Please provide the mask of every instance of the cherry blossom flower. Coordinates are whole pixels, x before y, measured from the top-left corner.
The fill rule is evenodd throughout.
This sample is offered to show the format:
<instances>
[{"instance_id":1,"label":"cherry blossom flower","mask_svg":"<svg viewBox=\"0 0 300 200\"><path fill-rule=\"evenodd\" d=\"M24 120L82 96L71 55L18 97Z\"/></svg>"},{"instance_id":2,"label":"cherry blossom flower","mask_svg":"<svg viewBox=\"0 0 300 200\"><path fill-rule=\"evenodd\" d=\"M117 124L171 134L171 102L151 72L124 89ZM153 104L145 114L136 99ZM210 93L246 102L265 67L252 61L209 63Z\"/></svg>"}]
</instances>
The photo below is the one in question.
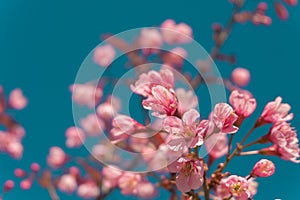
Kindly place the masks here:
<instances>
[{"instance_id":1,"label":"cherry blossom flower","mask_svg":"<svg viewBox=\"0 0 300 200\"><path fill-rule=\"evenodd\" d=\"M4 191L7 192L8 192L13 189L15 185L14 181L10 180L6 180L8 181L5 181L3 188Z\"/></svg>"},{"instance_id":2,"label":"cherry blossom flower","mask_svg":"<svg viewBox=\"0 0 300 200\"><path fill-rule=\"evenodd\" d=\"M129 172L126 172L119 178L118 183L118 184L121 190L121 192L123 195L134 194L132 195L137 194L138 190L139 183L142 181L142 178L140 174L133 173Z\"/></svg>"},{"instance_id":3,"label":"cherry blossom flower","mask_svg":"<svg viewBox=\"0 0 300 200\"><path fill-rule=\"evenodd\" d=\"M152 70L147 73L144 73L140 75L138 80L136 81L134 85L130 85L130 87L132 91L145 97L151 96L152 94L152 88L158 85L164 86L165 88L169 88L169 89L174 87L174 75L172 71L169 71L171 70L167 68L163 68L158 72Z\"/></svg>"},{"instance_id":4,"label":"cherry blossom flower","mask_svg":"<svg viewBox=\"0 0 300 200\"><path fill-rule=\"evenodd\" d=\"M157 29L152 28L143 28L141 31L140 37L138 39L139 44L145 53L147 53L155 52L160 49L160 48L163 43L162 35L160 33Z\"/></svg>"},{"instance_id":5,"label":"cherry blossom flower","mask_svg":"<svg viewBox=\"0 0 300 200\"><path fill-rule=\"evenodd\" d=\"M249 190L249 185L248 181L244 178L239 176L233 175L232 175L225 179L225 185L231 195L237 199L235 200L246 200L251 197L251 194Z\"/></svg>"},{"instance_id":6,"label":"cherry blossom flower","mask_svg":"<svg viewBox=\"0 0 300 200\"><path fill-rule=\"evenodd\" d=\"M265 159L262 159L256 163L252 170L251 175L255 177L268 177L274 174L275 170L275 166L273 162L269 160Z\"/></svg>"},{"instance_id":7,"label":"cherry blossom flower","mask_svg":"<svg viewBox=\"0 0 300 200\"><path fill-rule=\"evenodd\" d=\"M10 92L9 98L8 100L9 106L15 109L20 110L26 107L28 102L27 98L23 95L23 93L21 89L17 88Z\"/></svg>"},{"instance_id":8,"label":"cherry blossom flower","mask_svg":"<svg viewBox=\"0 0 300 200\"><path fill-rule=\"evenodd\" d=\"M151 96L150 96L145 100L143 100L142 104L145 109L153 111L151 115L158 117L163 118L167 116L171 116L174 115L177 109L178 103L177 98L174 92L174 91L168 89L160 85L156 86L152 88Z\"/></svg>"},{"instance_id":9,"label":"cherry blossom flower","mask_svg":"<svg viewBox=\"0 0 300 200\"><path fill-rule=\"evenodd\" d=\"M188 192L193 189L199 189L203 183L203 177L204 169L202 165L199 160L193 160L188 158L182 157L176 161L169 165L168 168L171 173L177 173L176 180L176 185L178 189L182 192Z\"/></svg>"},{"instance_id":10,"label":"cherry blossom flower","mask_svg":"<svg viewBox=\"0 0 300 200\"><path fill-rule=\"evenodd\" d=\"M180 47L175 47L177 48L172 49L168 52L165 52L162 57L162 61L166 64L164 65L177 67L179 68L182 67L183 63L187 56L187 51L184 49Z\"/></svg>"},{"instance_id":11,"label":"cherry blossom flower","mask_svg":"<svg viewBox=\"0 0 300 200\"><path fill-rule=\"evenodd\" d=\"M73 126L73 127L68 128L65 133L66 138L67 138L66 142L66 146L70 148L80 147L83 143L85 140L85 134L82 129Z\"/></svg>"},{"instance_id":12,"label":"cherry blossom flower","mask_svg":"<svg viewBox=\"0 0 300 200\"><path fill-rule=\"evenodd\" d=\"M119 169L116 168L118 167L113 166L103 167L102 171L104 178L103 180L105 181L104 184L106 190L112 189L118 185L118 181L121 176L122 176L123 172Z\"/></svg>"},{"instance_id":13,"label":"cherry blossom flower","mask_svg":"<svg viewBox=\"0 0 300 200\"><path fill-rule=\"evenodd\" d=\"M29 178L22 180L20 183L20 188L24 190L29 190L32 186L32 179L30 178Z\"/></svg>"},{"instance_id":14,"label":"cherry blossom flower","mask_svg":"<svg viewBox=\"0 0 300 200\"><path fill-rule=\"evenodd\" d=\"M93 137L98 136L102 134L105 128L105 125L103 121L95 114L89 114L88 116L80 120L80 124L83 129L87 134L88 136Z\"/></svg>"},{"instance_id":15,"label":"cherry blossom flower","mask_svg":"<svg viewBox=\"0 0 300 200\"><path fill-rule=\"evenodd\" d=\"M107 101L101 104L97 107L96 112L99 117L104 120L111 120L114 116L116 114L120 111L121 107L121 103L120 99L117 98L113 96L109 96L111 97L107 98Z\"/></svg>"},{"instance_id":16,"label":"cherry blossom flower","mask_svg":"<svg viewBox=\"0 0 300 200\"><path fill-rule=\"evenodd\" d=\"M212 120L217 128L222 132L225 133L234 133L238 131L238 126L237 128L234 124L238 117L234 112L231 106L225 103L219 103L218 105L217 103L211 115Z\"/></svg>"},{"instance_id":17,"label":"cherry blossom flower","mask_svg":"<svg viewBox=\"0 0 300 200\"><path fill-rule=\"evenodd\" d=\"M250 80L250 73L247 69L243 68L237 68L232 72L231 77L233 82L239 86L243 86L241 87L248 85L248 84Z\"/></svg>"},{"instance_id":18,"label":"cherry blossom flower","mask_svg":"<svg viewBox=\"0 0 300 200\"><path fill-rule=\"evenodd\" d=\"M55 146L50 148L49 153L47 158L47 162L50 167L54 168L58 168L64 165L67 159L67 156L63 150L59 147L58 147Z\"/></svg>"},{"instance_id":19,"label":"cherry blossom flower","mask_svg":"<svg viewBox=\"0 0 300 200\"><path fill-rule=\"evenodd\" d=\"M184 23L175 24L177 23L173 20L169 19L165 21L161 24L161 26L162 30L161 30L164 41L169 44L174 44L187 43L192 41L193 34L192 31L191 27Z\"/></svg>"},{"instance_id":20,"label":"cherry blossom flower","mask_svg":"<svg viewBox=\"0 0 300 200\"><path fill-rule=\"evenodd\" d=\"M178 100L178 111L181 115L187 111L191 109L196 108L198 105L198 99L197 97L192 90L190 90L186 91L186 90L182 88L179 88L175 90L175 93Z\"/></svg>"},{"instance_id":21,"label":"cherry blossom flower","mask_svg":"<svg viewBox=\"0 0 300 200\"><path fill-rule=\"evenodd\" d=\"M156 189L154 185L151 183L147 181L143 181L139 183L137 187L137 196L144 199L146 198L149 199L149 198L153 199L153 197L154 197L156 193Z\"/></svg>"},{"instance_id":22,"label":"cherry blossom flower","mask_svg":"<svg viewBox=\"0 0 300 200\"><path fill-rule=\"evenodd\" d=\"M103 67L108 67L113 61L116 55L115 49L110 45L109 44L107 45L95 47L97 48L94 51L94 62L99 65Z\"/></svg>"},{"instance_id":23,"label":"cherry blossom flower","mask_svg":"<svg viewBox=\"0 0 300 200\"><path fill-rule=\"evenodd\" d=\"M201 146L200 145L204 142L200 140L203 139L203 136L198 136L197 132L197 128L198 124L196 121L200 116L200 115L195 109L191 109L183 114L182 119L177 118L179 117L171 116L167 117L164 122L163 126L166 131L172 135L169 135L167 139L167 143L170 149L174 151L179 151L183 153L187 148L191 147L191 143L193 146L197 145ZM196 137L197 137L197 141L194 141Z\"/></svg>"},{"instance_id":24,"label":"cherry blossom flower","mask_svg":"<svg viewBox=\"0 0 300 200\"><path fill-rule=\"evenodd\" d=\"M58 182L57 186L60 191L70 194L74 192L75 191L77 187L77 183L76 179L73 175L69 174L65 174L61 176Z\"/></svg>"},{"instance_id":25,"label":"cherry blossom flower","mask_svg":"<svg viewBox=\"0 0 300 200\"><path fill-rule=\"evenodd\" d=\"M69 88L72 93L72 100L79 104L80 105L85 105L89 107L90 108L92 108L96 106L100 100L103 94L102 88L94 86L93 84L87 83L85 84L74 84L69 87L71 88Z\"/></svg>"},{"instance_id":26,"label":"cherry blossom flower","mask_svg":"<svg viewBox=\"0 0 300 200\"><path fill-rule=\"evenodd\" d=\"M252 97L251 93L250 93L247 91L237 90L233 90L235 91L232 91L229 99L230 103L233 107L237 115L245 117L249 117L254 111L256 108L256 99Z\"/></svg>"},{"instance_id":27,"label":"cherry blossom flower","mask_svg":"<svg viewBox=\"0 0 300 200\"><path fill-rule=\"evenodd\" d=\"M276 101L269 102L265 107L261 115L260 120L261 122L268 123L274 123L286 121L293 119L293 114L288 114L291 108L289 104L283 103L282 102L282 98L280 97L278 97L274 100Z\"/></svg>"},{"instance_id":28,"label":"cherry blossom flower","mask_svg":"<svg viewBox=\"0 0 300 200\"><path fill-rule=\"evenodd\" d=\"M298 140L296 131L295 131L287 122L280 123L273 126L268 136L269 136L269 140L274 144L275 144L275 148L277 152L281 158L286 160L290 160L294 162L300 162L296 160L300 157L299 152L300 154L299 144L299 140Z\"/></svg>"},{"instance_id":29,"label":"cherry blossom flower","mask_svg":"<svg viewBox=\"0 0 300 200\"><path fill-rule=\"evenodd\" d=\"M97 186L95 182L91 181L86 181L88 182L83 183L78 186L77 192L78 196L82 198L87 199L95 198L100 195L100 190L98 186Z\"/></svg>"},{"instance_id":30,"label":"cherry blossom flower","mask_svg":"<svg viewBox=\"0 0 300 200\"><path fill-rule=\"evenodd\" d=\"M31 171L35 173L38 173L39 172L41 167L40 166L38 163L32 163L30 167Z\"/></svg>"},{"instance_id":31,"label":"cherry blossom flower","mask_svg":"<svg viewBox=\"0 0 300 200\"><path fill-rule=\"evenodd\" d=\"M140 129L144 129L144 126L140 124L136 121L130 117L125 115L118 114L113 120L112 123L113 127L110 132L110 133L114 140L115 139L117 140L122 139L126 139L130 135L136 130Z\"/></svg>"},{"instance_id":32,"label":"cherry blossom flower","mask_svg":"<svg viewBox=\"0 0 300 200\"><path fill-rule=\"evenodd\" d=\"M278 1L275 1L274 4L275 10L279 19L283 20L287 20L289 16L289 12L288 11L284 5Z\"/></svg>"}]
</instances>

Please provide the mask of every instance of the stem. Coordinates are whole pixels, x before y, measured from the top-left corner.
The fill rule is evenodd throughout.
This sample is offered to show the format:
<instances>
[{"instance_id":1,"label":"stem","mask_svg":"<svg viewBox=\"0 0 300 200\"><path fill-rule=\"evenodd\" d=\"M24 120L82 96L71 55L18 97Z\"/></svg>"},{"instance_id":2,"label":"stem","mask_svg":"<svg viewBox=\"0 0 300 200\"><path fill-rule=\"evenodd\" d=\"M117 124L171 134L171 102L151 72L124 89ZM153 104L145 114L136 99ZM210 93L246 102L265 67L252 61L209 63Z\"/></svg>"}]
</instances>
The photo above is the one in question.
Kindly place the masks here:
<instances>
[{"instance_id":1,"label":"stem","mask_svg":"<svg viewBox=\"0 0 300 200\"><path fill-rule=\"evenodd\" d=\"M241 141L240 144L241 145L245 144L244 143L247 139L252 133L255 129L257 127L253 126L250 130L244 137Z\"/></svg>"},{"instance_id":2,"label":"stem","mask_svg":"<svg viewBox=\"0 0 300 200\"><path fill-rule=\"evenodd\" d=\"M49 194L52 200L60 200L58 195L53 185L50 183L47 188Z\"/></svg>"},{"instance_id":3,"label":"stem","mask_svg":"<svg viewBox=\"0 0 300 200\"><path fill-rule=\"evenodd\" d=\"M226 156L226 160L229 156L230 154L230 148L233 140L234 134L231 134L230 139L228 145L228 151Z\"/></svg>"},{"instance_id":4,"label":"stem","mask_svg":"<svg viewBox=\"0 0 300 200\"><path fill-rule=\"evenodd\" d=\"M214 47L212 49L210 55L210 59L212 60L216 59L222 47L225 43L228 38L231 31L235 23L234 17L240 10L243 6L244 3L240 4L242 5L235 5L233 9L231 17L226 26L221 32L220 35L224 36L221 42L216 42ZM203 81L203 78L201 76L201 74L197 74L195 78L191 81L191 84L194 90L195 89L199 86L198 85Z\"/></svg>"},{"instance_id":5,"label":"stem","mask_svg":"<svg viewBox=\"0 0 300 200\"><path fill-rule=\"evenodd\" d=\"M205 200L209 200L209 189L207 183L206 176L206 172L204 172L204 174L203 179L204 179L203 183L203 187Z\"/></svg>"}]
</instances>

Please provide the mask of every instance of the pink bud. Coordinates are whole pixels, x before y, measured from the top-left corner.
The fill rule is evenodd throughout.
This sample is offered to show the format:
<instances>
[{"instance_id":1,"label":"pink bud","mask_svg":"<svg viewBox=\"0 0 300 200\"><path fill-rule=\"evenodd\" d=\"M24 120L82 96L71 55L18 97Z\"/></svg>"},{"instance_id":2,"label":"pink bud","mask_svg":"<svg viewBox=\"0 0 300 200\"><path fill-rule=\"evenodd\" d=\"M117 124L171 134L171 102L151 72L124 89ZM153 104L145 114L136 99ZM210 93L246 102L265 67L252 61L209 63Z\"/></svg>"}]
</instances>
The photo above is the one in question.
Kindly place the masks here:
<instances>
[{"instance_id":1,"label":"pink bud","mask_svg":"<svg viewBox=\"0 0 300 200\"><path fill-rule=\"evenodd\" d=\"M261 159L261 160L257 162L253 168L251 175L253 176L262 177L268 177L274 174L275 170L275 166L273 162L269 160L265 159Z\"/></svg>"},{"instance_id":2,"label":"pink bud","mask_svg":"<svg viewBox=\"0 0 300 200\"><path fill-rule=\"evenodd\" d=\"M278 17L282 20L287 20L289 16L289 15L288 11L284 5L277 1L275 3L274 1L274 6Z\"/></svg>"},{"instance_id":3,"label":"pink bud","mask_svg":"<svg viewBox=\"0 0 300 200\"><path fill-rule=\"evenodd\" d=\"M29 190L31 188L32 184L32 180L30 179L24 179L24 180L20 182L20 185L21 189L25 190Z\"/></svg>"},{"instance_id":4,"label":"pink bud","mask_svg":"<svg viewBox=\"0 0 300 200\"><path fill-rule=\"evenodd\" d=\"M79 176L80 174L80 169L79 171L78 167L73 166L69 168L69 173L75 177Z\"/></svg>"},{"instance_id":5,"label":"pink bud","mask_svg":"<svg viewBox=\"0 0 300 200\"><path fill-rule=\"evenodd\" d=\"M32 172L37 173L40 169L40 165L37 163L33 163L32 162L31 167Z\"/></svg>"},{"instance_id":6,"label":"pink bud","mask_svg":"<svg viewBox=\"0 0 300 200\"><path fill-rule=\"evenodd\" d=\"M28 102L26 97L23 94L22 90L18 88L11 91L11 92L9 96L9 104L12 108L20 110L26 107L27 103Z\"/></svg>"},{"instance_id":7,"label":"pink bud","mask_svg":"<svg viewBox=\"0 0 300 200\"><path fill-rule=\"evenodd\" d=\"M239 86L243 86L241 87L248 85L248 84L250 80L250 73L247 69L243 68L237 68L232 72L231 77L233 82Z\"/></svg>"},{"instance_id":8,"label":"pink bud","mask_svg":"<svg viewBox=\"0 0 300 200\"><path fill-rule=\"evenodd\" d=\"M264 11L266 11L268 8L268 4L265 2L260 2L257 7L257 9Z\"/></svg>"},{"instance_id":9,"label":"pink bud","mask_svg":"<svg viewBox=\"0 0 300 200\"><path fill-rule=\"evenodd\" d=\"M14 170L14 175L18 178L23 178L26 174L27 173L23 170L19 168L18 168Z\"/></svg>"},{"instance_id":10,"label":"pink bud","mask_svg":"<svg viewBox=\"0 0 300 200\"><path fill-rule=\"evenodd\" d=\"M4 184L3 190L6 192L9 192L12 188L13 190L14 185L15 185L13 181L11 180L7 180Z\"/></svg>"},{"instance_id":11,"label":"pink bud","mask_svg":"<svg viewBox=\"0 0 300 200\"><path fill-rule=\"evenodd\" d=\"M292 6L296 6L298 4L298 0L284 0L285 3Z\"/></svg>"}]
</instances>

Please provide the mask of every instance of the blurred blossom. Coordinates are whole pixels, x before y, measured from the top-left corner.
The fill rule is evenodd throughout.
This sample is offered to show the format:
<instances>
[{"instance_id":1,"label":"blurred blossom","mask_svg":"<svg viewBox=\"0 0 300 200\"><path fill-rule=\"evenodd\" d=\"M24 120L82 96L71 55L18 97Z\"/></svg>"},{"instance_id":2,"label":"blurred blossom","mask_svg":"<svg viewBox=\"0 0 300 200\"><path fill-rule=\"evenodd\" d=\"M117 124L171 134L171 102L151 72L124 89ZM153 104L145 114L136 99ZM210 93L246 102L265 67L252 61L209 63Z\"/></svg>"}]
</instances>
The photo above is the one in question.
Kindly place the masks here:
<instances>
[{"instance_id":1,"label":"blurred blossom","mask_svg":"<svg viewBox=\"0 0 300 200\"><path fill-rule=\"evenodd\" d=\"M8 99L9 106L15 109L20 110L26 107L28 102L27 98L23 95L23 93L21 89L17 88L12 91L11 92L9 95L9 101Z\"/></svg>"},{"instance_id":2,"label":"blurred blossom","mask_svg":"<svg viewBox=\"0 0 300 200\"><path fill-rule=\"evenodd\" d=\"M97 48L94 51L94 62L99 65L103 67L108 67L113 61L116 55L115 49L110 45L109 44L107 45L95 47Z\"/></svg>"}]
</instances>

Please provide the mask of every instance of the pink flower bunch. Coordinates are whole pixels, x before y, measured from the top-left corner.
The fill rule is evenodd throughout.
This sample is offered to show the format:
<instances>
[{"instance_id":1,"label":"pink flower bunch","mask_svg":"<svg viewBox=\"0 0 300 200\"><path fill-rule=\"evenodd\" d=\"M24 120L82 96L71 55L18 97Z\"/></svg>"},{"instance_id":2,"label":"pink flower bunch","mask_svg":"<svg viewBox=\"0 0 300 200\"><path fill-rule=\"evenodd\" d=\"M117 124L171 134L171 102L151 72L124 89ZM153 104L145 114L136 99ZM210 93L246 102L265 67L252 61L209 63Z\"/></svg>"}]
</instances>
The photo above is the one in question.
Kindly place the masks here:
<instances>
[{"instance_id":1,"label":"pink flower bunch","mask_svg":"<svg viewBox=\"0 0 300 200\"><path fill-rule=\"evenodd\" d=\"M72 100L79 104L80 105L85 105L89 107L90 108L92 108L96 106L100 100L103 94L103 92L101 88L94 85L90 83L85 83L87 84L74 84L69 87L71 88L69 88L72 93Z\"/></svg>"},{"instance_id":2,"label":"pink flower bunch","mask_svg":"<svg viewBox=\"0 0 300 200\"><path fill-rule=\"evenodd\" d=\"M173 20L169 19L167 20L165 20L161 25L162 31L162 35L165 42L169 44L187 43L191 41L193 36L192 30L191 27L184 23L175 24L177 23Z\"/></svg>"},{"instance_id":3,"label":"pink flower bunch","mask_svg":"<svg viewBox=\"0 0 300 200\"><path fill-rule=\"evenodd\" d=\"M228 177L221 180L220 184L217 187L215 191L216 197L215 199L224 199L228 198L233 197L237 200L248 200L252 196L251 192L249 188L249 181L246 179L240 176L234 175L232 175Z\"/></svg>"},{"instance_id":4,"label":"pink flower bunch","mask_svg":"<svg viewBox=\"0 0 300 200\"><path fill-rule=\"evenodd\" d=\"M255 111L257 103L256 104L256 99L252 97L252 95L250 92L242 90L235 90L233 91L232 91L230 96L229 99L230 104L232 105L234 109L236 114L243 117L244 118L248 117Z\"/></svg>"},{"instance_id":5,"label":"pink flower bunch","mask_svg":"<svg viewBox=\"0 0 300 200\"><path fill-rule=\"evenodd\" d=\"M182 192L188 192L193 189L197 190L198 189L202 186L203 182L203 178L204 168L200 161L188 158L182 157L176 161L168 166L169 171L172 173L176 173L176 185L178 189Z\"/></svg>"},{"instance_id":6,"label":"pink flower bunch","mask_svg":"<svg viewBox=\"0 0 300 200\"><path fill-rule=\"evenodd\" d=\"M116 53L113 47L113 46L109 45L100 46L96 47L96 49L94 51L94 62L99 65L103 67L107 67L111 64L114 59L116 55Z\"/></svg>"},{"instance_id":7,"label":"pink flower bunch","mask_svg":"<svg viewBox=\"0 0 300 200\"><path fill-rule=\"evenodd\" d=\"M275 145L270 148L268 148L276 154L274 155L279 155L282 159L287 160L289 160L295 162L299 162L298 158L300 157L300 153L299 142L296 131L289 124L285 122L275 124L271 129L270 133L268 135L268 139Z\"/></svg>"},{"instance_id":8,"label":"pink flower bunch","mask_svg":"<svg viewBox=\"0 0 300 200\"><path fill-rule=\"evenodd\" d=\"M103 174L105 178L104 180L104 184L105 190L109 190L119 186L120 189L122 194L126 195L131 194L131 195L135 195L141 198L153 198L156 194L156 189L153 184L140 174L122 171L112 166L108 166L110 167L104 167L103 170Z\"/></svg>"}]
</instances>

